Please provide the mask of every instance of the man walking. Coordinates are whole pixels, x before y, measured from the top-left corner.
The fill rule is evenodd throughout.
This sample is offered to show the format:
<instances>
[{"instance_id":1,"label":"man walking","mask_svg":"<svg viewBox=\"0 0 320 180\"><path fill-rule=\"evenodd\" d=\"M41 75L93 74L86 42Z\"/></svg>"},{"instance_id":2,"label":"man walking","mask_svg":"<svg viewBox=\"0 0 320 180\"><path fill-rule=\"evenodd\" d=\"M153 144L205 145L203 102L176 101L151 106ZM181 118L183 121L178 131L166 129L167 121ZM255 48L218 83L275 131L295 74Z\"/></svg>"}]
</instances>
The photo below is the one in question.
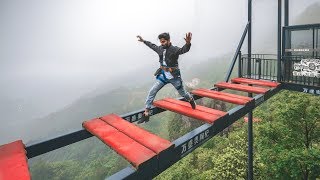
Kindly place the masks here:
<instances>
[{"instance_id":1,"label":"man walking","mask_svg":"<svg viewBox=\"0 0 320 180\"><path fill-rule=\"evenodd\" d=\"M148 41L144 40L141 36L137 35L138 41L142 42L156 52L159 56L160 68L156 71L155 75L156 77L156 81L150 90L147 97L145 104L145 111L142 117L138 122L139 124L145 122L149 122L149 112L153 101L158 91L166 84L170 83L177 89L178 93L186 99L190 103L192 108L194 109L196 108L196 104L192 96L185 89L183 85L179 68L178 61L179 55L183 54L189 51L191 46L191 42L192 34L187 32L185 39L186 43L182 48L172 45L170 41L170 37L169 33L163 33L158 36L161 46L158 46Z\"/></svg>"}]
</instances>

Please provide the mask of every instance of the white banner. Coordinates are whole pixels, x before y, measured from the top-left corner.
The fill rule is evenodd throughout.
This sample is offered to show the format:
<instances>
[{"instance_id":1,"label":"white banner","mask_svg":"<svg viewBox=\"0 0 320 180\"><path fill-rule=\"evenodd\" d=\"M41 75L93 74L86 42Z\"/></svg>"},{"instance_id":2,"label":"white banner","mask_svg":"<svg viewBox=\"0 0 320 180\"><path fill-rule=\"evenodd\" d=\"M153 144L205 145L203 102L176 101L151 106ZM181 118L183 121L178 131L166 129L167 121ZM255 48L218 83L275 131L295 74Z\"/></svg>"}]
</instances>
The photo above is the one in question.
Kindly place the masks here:
<instances>
[{"instance_id":1,"label":"white banner","mask_svg":"<svg viewBox=\"0 0 320 180\"><path fill-rule=\"evenodd\" d=\"M311 77L315 77L320 78L320 59L303 59L299 62L301 63L294 63L293 67L293 69L294 67L293 76L300 76Z\"/></svg>"}]
</instances>

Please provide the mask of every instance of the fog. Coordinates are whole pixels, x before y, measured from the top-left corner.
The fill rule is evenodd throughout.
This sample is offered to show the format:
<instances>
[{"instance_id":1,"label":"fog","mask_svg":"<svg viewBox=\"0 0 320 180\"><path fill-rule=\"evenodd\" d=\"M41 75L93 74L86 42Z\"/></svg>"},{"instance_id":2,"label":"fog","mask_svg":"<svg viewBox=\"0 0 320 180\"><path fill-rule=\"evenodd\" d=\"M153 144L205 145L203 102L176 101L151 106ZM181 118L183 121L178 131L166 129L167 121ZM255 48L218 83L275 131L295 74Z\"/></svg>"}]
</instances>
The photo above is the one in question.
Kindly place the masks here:
<instances>
[{"instance_id":1,"label":"fog","mask_svg":"<svg viewBox=\"0 0 320 180\"><path fill-rule=\"evenodd\" d=\"M205 62L210 58L228 54L233 54L239 41L247 21L247 0L226 0L222 1L212 0L140 0L133 1L127 0L67 0L0 0L0 6L0 81L1 85L0 96L1 121L0 134L0 144L20 138L20 133L15 131L15 127L9 124L18 124L26 128L31 128L33 124L27 124L30 119L39 118L63 108L81 97L106 85L115 85L118 80L125 84L125 79L131 82L129 73L138 69L152 71L158 66L158 59L156 54L142 43L137 41L136 35L140 35L145 39L158 44L157 35L163 32L170 32L172 44L183 47L185 32L193 32L192 47L189 53L180 57L180 64L182 68ZM275 54L276 45L277 1L263 0L253 0L253 50L259 52L267 49ZM319 0L291 0L290 5L290 22L312 3L319 2ZM10 133L15 133L11 137Z\"/></svg>"}]
</instances>

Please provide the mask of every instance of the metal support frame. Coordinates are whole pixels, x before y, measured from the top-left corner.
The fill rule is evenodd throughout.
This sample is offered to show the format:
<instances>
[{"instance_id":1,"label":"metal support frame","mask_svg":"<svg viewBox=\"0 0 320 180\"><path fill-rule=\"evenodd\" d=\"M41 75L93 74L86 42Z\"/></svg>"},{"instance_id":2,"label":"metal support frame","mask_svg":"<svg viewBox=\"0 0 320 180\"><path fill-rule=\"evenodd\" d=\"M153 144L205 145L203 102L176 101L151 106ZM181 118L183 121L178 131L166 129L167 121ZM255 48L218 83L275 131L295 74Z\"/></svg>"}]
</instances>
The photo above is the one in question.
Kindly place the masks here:
<instances>
[{"instance_id":1,"label":"metal support frame","mask_svg":"<svg viewBox=\"0 0 320 180\"><path fill-rule=\"evenodd\" d=\"M146 171L142 169L141 170L137 170L130 166L122 170L107 178L107 179L111 180L126 179L152 179L171 166L190 153L198 147L220 132L233 123L255 108L281 90L281 85L276 88L272 88L271 90L264 94L256 95L253 101L245 105L240 105L228 111L227 115L217 120L216 120L214 124L205 124L188 133L174 141L172 143L176 145L171 155L167 157L169 159L169 163L164 165L160 168L152 171Z\"/></svg>"},{"instance_id":2,"label":"metal support frame","mask_svg":"<svg viewBox=\"0 0 320 180\"><path fill-rule=\"evenodd\" d=\"M252 119L253 117L252 110L271 97L282 89L286 89L296 91L309 93L306 89L314 89L314 86L310 86L286 83L282 83L279 87L272 89L265 94L255 96L253 101L243 106L238 106L228 111L227 115L217 120L213 125L205 124L188 133L174 141L175 147L172 152L168 157L169 162L154 171L137 170L130 166L109 177L109 179L136 179L151 178L156 176L204 143L243 116L248 113L248 179L253 179L253 126ZM84 129L81 129L76 131L40 142L27 145L26 149L28 158L32 158L37 156L88 138L93 137L90 133ZM243 72L241 68L241 48L246 35L248 32L248 52L247 73L248 77L251 77L251 73L252 27L252 0L248 0L248 22L245 29L238 46L231 65L231 66L225 79L228 82L238 56L239 58L239 68L238 73L240 78ZM281 49L284 53L284 44L281 44L281 24L282 19L281 10L282 0L278 0L278 52L277 56L278 64L278 81L281 81L280 71L281 73ZM139 120L142 116L144 109L140 110L123 115L121 117L132 123ZM289 0L284 0L285 2L284 6L285 12L284 25L288 27L289 21ZM167 110L155 107L151 107L151 116ZM189 146L190 142L201 137L202 135L204 138L191 146ZM195 99L199 99L202 97L194 96ZM210 90L220 90L215 87ZM247 95L252 98L252 92ZM183 100L183 98L179 98L179 100Z\"/></svg>"},{"instance_id":3,"label":"metal support frame","mask_svg":"<svg viewBox=\"0 0 320 180\"><path fill-rule=\"evenodd\" d=\"M313 43L312 41L313 45L312 46L313 50L317 47L315 45L316 41L316 37L317 39L316 35L316 31L314 27L312 30L313 36ZM312 52L312 56L315 57L315 51Z\"/></svg>"},{"instance_id":4,"label":"metal support frame","mask_svg":"<svg viewBox=\"0 0 320 180\"><path fill-rule=\"evenodd\" d=\"M241 53L240 51L244 41L250 25L250 23L248 22L242 35L241 39L239 43L236 51L233 58L230 66L229 69L225 78L225 82L228 82L230 78L232 72L238 56L241 58ZM240 65L238 68L240 69Z\"/></svg>"},{"instance_id":5,"label":"metal support frame","mask_svg":"<svg viewBox=\"0 0 320 180\"><path fill-rule=\"evenodd\" d=\"M315 37L316 39L315 44L315 48L318 49L319 48L318 44L319 46L319 34L320 36L319 32L320 28L318 29L316 29L315 32ZM315 56L320 56L319 52L317 51Z\"/></svg>"},{"instance_id":6,"label":"metal support frame","mask_svg":"<svg viewBox=\"0 0 320 180\"><path fill-rule=\"evenodd\" d=\"M252 109L248 114L248 179L251 180L253 179L253 114ZM251 97L252 97L252 93L249 93L248 96Z\"/></svg>"},{"instance_id":7,"label":"metal support frame","mask_svg":"<svg viewBox=\"0 0 320 180\"><path fill-rule=\"evenodd\" d=\"M49 152L63 147L80 141L84 140L93 136L93 135L84 129L82 128L83 129L76 130L72 132L52 138L43 140L29 144L26 145L27 156L29 159ZM144 111L144 109L140 109L140 110L135 111L122 115L120 115L120 117L132 123L137 121L141 118ZM159 108L153 106L150 110L150 112L151 116L166 111L166 110ZM198 96L194 95L193 96L195 100L202 98ZM185 101L185 99L181 97L177 99L179 100ZM211 88L211 90L217 90L217 88Z\"/></svg>"},{"instance_id":8,"label":"metal support frame","mask_svg":"<svg viewBox=\"0 0 320 180\"><path fill-rule=\"evenodd\" d=\"M282 18L282 10L281 12L282 6L281 7L282 3L282 0L278 0L278 27L277 25L278 29L278 35L277 52L278 67L278 71L277 80L279 83L281 79L281 28L282 24L281 26L282 19L281 16Z\"/></svg>"},{"instance_id":9,"label":"metal support frame","mask_svg":"<svg viewBox=\"0 0 320 180\"><path fill-rule=\"evenodd\" d=\"M290 30L304 29L319 28L320 24L320 23L317 23L313 24L308 24L298 25L286 26L283 28Z\"/></svg>"},{"instance_id":10,"label":"metal support frame","mask_svg":"<svg viewBox=\"0 0 320 180\"><path fill-rule=\"evenodd\" d=\"M251 48L252 38L252 0L248 0L248 25L249 23L248 32L248 66L247 73L250 78L251 75L251 54L252 46Z\"/></svg>"},{"instance_id":11,"label":"metal support frame","mask_svg":"<svg viewBox=\"0 0 320 180\"><path fill-rule=\"evenodd\" d=\"M248 163L247 178L250 180L254 179L253 178L253 128L252 124L253 118L252 119L253 114L251 109L248 114ZM247 74L250 78L251 76L251 61L252 39L252 0L248 0L248 21L249 25L248 32L248 63ZM248 97L252 97L252 93L248 93Z\"/></svg>"},{"instance_id":12,"label":"metal support frame","mask_svg":"<svg viewBox=\"0 0 320 180\"><path fill-rule=\"evenodd\" d=\"M40 142L35 142L31 144L27 144L26 149L28 158L32 158L49 152L63 147L80 141L84 140L93 136L93 135L84 129L82 128L83 129L76 130L70 133L59 136L45 140L39 141ZM143 111L144 113L144 109L142 109L119 116L126 120L132 123L138 121L142 116ZM152 115L154 115L162 112L166 110L164 110L156 107L152 107L151 110ZM200 98L196 96L193 98L197 99ZM184 98L178 98L181 100Z\"/></svg>"},{"instance_id":13,"label":"metal support frame","mask_svg":"<svg viewBox=\"0 0 320 180\"><path fill-rule=\"evenodd\" d=\"M281 82L285 80L286 74L285 67L286 65L284 63L284 59L283 57L287 55L288 53L285 52L286 43L286 39L291 36L287 33L286 32L284 28L282 28L282 40L281 45L282 45L281 49L282 59L279 61L281 62L277 61L278 63L277 80L279 82ZM287 32L289 32L288 30ZM278 60L278 58L276 59Z\"/></svg>"},{"instance_id":14,"label":"metal support frame","mask_svg":"<svg viewBox=\"0 0 320 180\"><path fill-rule=\"evenodd\" d=\"M241 51L239 51L239 55L237 56L239 56L238 61L238 77L242 77L243 73L242 75L242 63L241 58L242 60L242 55Z\"/></svg>"},{"instance_id":15,"label":"metal support frame","mask_svg":"<svg viewBox=\"0 0 320 180\"><path fill-rule=\"evenodd\" d=\"M289 0L284 0L284 26L288 26L289 24Z\"/></svg>"},{"instance_id":16,"label":"metal support frame","mask_svg":"<svg viewBox=\"0 0 320 180\"><path fill-rule=\"evenodd\" d=\"M263 95L258 95L254 97L254 101L251 102L246 105L240 105L228 111L227 115L217 120L213 125L205 124L188 133L174 141L175 147L171 153L167 153L167 157L164 157L169 159L166 164L162 164L159 169L151 171L151 169L147 167L139 170L134 169L132 166L126 168L122 170L108 178L113 179L137 179L146 178L148 179L156 176L191 152L204 143L212 137L219 133L236 121L255 108L281 90L281 86L272 89ZM90 133L83 129L78 131L77 131L45 141L31 145L26 147L28 159L71 144L93 136ZM123 115L120 116L130 122L132 122L139 120L140 114L143 113L143 109ZM163 112L165 110L158 108L152 107L153 115ZM195 138L199 140L197 144L190 145L190 141L195 141ZM217 88L213 88L210 90L218 90ZM199 97L195 95L195 99L199 99ZM183 98L178 98L181 100Z\"/></svg>"}]
</instances>

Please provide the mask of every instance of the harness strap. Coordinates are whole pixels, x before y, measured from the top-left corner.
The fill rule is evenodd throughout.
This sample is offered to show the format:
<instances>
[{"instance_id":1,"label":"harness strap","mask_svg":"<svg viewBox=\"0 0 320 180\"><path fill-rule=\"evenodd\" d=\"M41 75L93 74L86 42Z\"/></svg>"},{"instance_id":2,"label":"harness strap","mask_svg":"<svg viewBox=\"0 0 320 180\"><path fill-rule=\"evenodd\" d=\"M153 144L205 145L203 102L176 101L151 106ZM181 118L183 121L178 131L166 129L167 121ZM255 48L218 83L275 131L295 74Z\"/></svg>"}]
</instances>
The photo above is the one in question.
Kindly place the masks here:
<instances>
[{"instance_id":1,"label":"harness strap","mask_svg":"<svg viewBox=\"0 0 320 180\"><path fill-rule=\"evenodd\" d=\"M178 69L178 67L169 67L161 65L160 68L165 71L168 72L172 73L174 70Z\"/></svg>"}]
</instances>

